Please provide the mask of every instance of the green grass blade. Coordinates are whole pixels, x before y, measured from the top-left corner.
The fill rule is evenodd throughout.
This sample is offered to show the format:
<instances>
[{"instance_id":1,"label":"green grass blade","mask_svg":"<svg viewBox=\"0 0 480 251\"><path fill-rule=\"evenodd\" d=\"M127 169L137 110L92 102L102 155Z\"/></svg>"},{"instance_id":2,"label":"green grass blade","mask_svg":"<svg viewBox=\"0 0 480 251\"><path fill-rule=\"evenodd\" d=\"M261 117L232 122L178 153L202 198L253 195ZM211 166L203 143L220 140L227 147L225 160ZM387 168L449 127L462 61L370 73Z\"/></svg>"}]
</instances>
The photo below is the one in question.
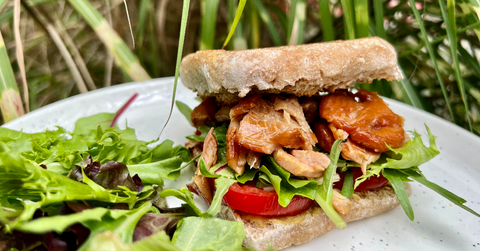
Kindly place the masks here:
<instances>
[{"instance_id":1,"label":"green grass blade","mask_svg":"<svg viewBox=\"0 0 480 251\"><path fill-rule=\"evenodd\" d=\"M287 37L286 35L287 41L290 41L292 31L294 22L296 6L296 2L297 4L298 0L289 0L291 1L286 1L287 7L288 8L288 2L290 2L289 4L291 9L287 9L288 16L287 14Z\"/></svg>"},{"instance_id":2,"label":"green grass blade","mask_svg":"<svg viewBox=\"0 0 480 251\"><path fill-rule=\"evenodd\" d=\"M355 19L355 24L356 38L368 37L369 35L369 21L368 4L368 0L356 0L354 1ZM359 85L361 88L369 90L373 90L374 88L375 87L367 83L363 83Z\"/></svg>"},{"instance_id":3,"label":"green grass blade","mask_svg":"<svg viewBox=\"0 0 480 251\"><path fill-rule=\"evenodd\" d=\"M0 0L0 8L3 8L3 5L8 2L6 1L8 0Z\"/></svg>"},{"instance_id":4,"label":"green grass blade","mask_svg":"<svg viewBox=\"0 0 480 251\"><path fill-rule=\"evenodd\" d=\"M202 0L201 3L202 22L201 23L201 37L200 50L209 50L214 49L214 44L216 25L216 21L218 8L219 4L219 0Z\"/></svg>"},{"instance_id":5,"label":"green grass blade","mask_svg":"<svg viewBox=\"0 0 480 251\"><path fill-rule=\"evenodd\" d=\"M223 45L222 49L225 48L229 41L233 35L235 31L239 21L242 15L247 0L240 0L240 2L237 9L233 23L230 28L229 34L228 35Z\"/></svg>"},{"instance_id":6,"label":"green grass blade","mask_svg":"<svg viewBox=\"0 0 480 251\"><path fill-rule=\"evenodd\" d=\"M343 6L344 16L344 22L345 38L348 39L355 39L355 24L354 20L355 20L353 9L353 0L341 0L342 8Z\"/></svg>"},{"instance_id":7,"label":"green grass blade","mask_svg":"<svg viewBox=\"0 0 480 251\"><path fill-rule=\"evenodd\" d=\"M140 5L138 9L138 18L136 26L136 38L140 48L139 53L139 58L143 58L140 55L142 50L141 49L141 48L143 44L145 32L148 13L149 7L154 7L152 6L151 5L152 1L150 0L140 0Z\"/></svg>"},{"instance_id":8,"label":"green grass blade","mask_svg":"<svg viewBox=\"0 0 480 251\"><path fill-rule=\"evenodd\" d=\"M254 5L260 16L260 17L267 27L267 29L269 32L275 46L279 46L284 45L279 33L272 20L271 17L264 6L261 0L250 0Z\"/></svg>"},{"instance_id":9,"label":"green grass blade","mask_svg":"<svg viewBox=\"0 0 480 251\"><path fill-rule=\"evenodd\" d=\"M480 66L476 58L475 58L468 53L462 46L458 46L458 51L460 54L460 61L464 63L467 67L469 69L480 79Z\"/></svg>"},{"instance_id":10,"label":"green grass blade","mask_svg":"<svg viewBox=\"0 0 480 251\"><path fill-rule=\"evenodd\" d=\"M148 35L148 42L150 50L148 50L152 53L149 53L150 57L151 66L153 77L160 77L159 66L158 54L158 50L157 45L158 47L157 39L155 35L155 22L156 24L155 16L153 12L153 8L148 10L152 13L148 15L149 19L147 22L148 28L147 27Z\"/></svg>"},{"instance_id":11,"label":"green grass blade","mask_svg":"<svg viewBox=\"0 0 480 251\"><path fill-rule=\"evenodd\" d=\"M368 37L369 35L369 17L368 0L355 0L354 2L355 18L355 24L356 36L357 38Z\"/></svg>"},{"instance_id":12,"label":"green grass blade","mask_svg":"<svg viewBox=\"0 0 480 251\"><path fill-rule=\"evenodd\" d=\"M375 23L376 31L376 35L381 38L386 39L386 35L384 27L384 17L383 4L383 0L372 0L374 1L373 8L374 6Z\"/></svg>"},{"instance_id":13,"label":"green grass blade","mask_svg":"<svg viewBox=\"0 0 480 251\"><path fill-rule=\"evenodd\" d=\"M398 58L403 58L422 49L426 45L422 44L418 46L407 51L403 52L398 55ZM480 28L480 22L477 22L472 24L458 30L456 34L460 34L472 29ZM431 45L433 45L441 42L448 37L446 35L435 38L431 41L430 42Z\"/></svg>"},{"instance_id":14,"label":"green grass blade","mask_svg":"<svg viewBox=\"0 0 480 251\"><path fill-rule=\"evenodd\" d=\"M333 24L332 17L330 10L330 1L328 0L319 0L318 3L319 4L320 18L323 34L323 40L326 41L333 41L335 38L335 29Z\"/></svg>"},{"instance_id":15,"label":"green grass blade","mask_svg":"<svg viewBox=\"0 0 480 251\"><path fill-rule=\"evenodd\" d=\"M236 28L234 35L233 49L236 50L243 50L248 49L248 45L246 37L244 31L242 22L239 22Z\"/></svg>"},{"instance_id":16,"label":"green grass blade","mask_svg":"<svg viewBox=\"0 0 480 251\"><path fill-rule=\"evenodd\" d=\"M292 0L292 6L289 17L289 31L287 40L289 45L303 44L303 38L305 26L306 10L306 0Z\"/></svg>"},{"instance_id":17,"label":"green grass blade","mask_svg":"<svg viewBox=\"0 0 480 251\"><path fill-rule=\"evenodd\" d=\"M268 4L268 9L274 13L277 18L278 22L279 22L281 27L284 31L288 30L288 25L287 16L285 12L279 6L275 4L270 4L269 6Z\"/></svg>"},{"instance_id":18,"label":"green grass blade","mask_svg":"<svg viewBox=\"0 0 480 251\"><path fill-rule=\"evenodd\" d=\"M240 20L242 19L240 18L239 22L236 25L235 32L234 30L233 37L233 43L232 43L227 47L231 50L243 50L248 48L247 41L243 30L243 24ZM236 12L235 8L237 7L237 1L227 1L228 3L229 15L229 25L231 28L233 24L236 17ZM247 12L247 17L249 17L248 14ZM243 9L242 12L243 14ZM240 16L242 15L241 13Z\"/></svg>"},{"instance_id":19,"label":"green grass blade","mask_svg":"<svg viewBox=\"0 0 480 251\"><path fill-rule=\"evenodd\" d=\"M70 71L72 78L74 79L79 92L84 93L88 92L85 82L76 63L75 62L72 55L69 50L65 42L61 37L58 30L53 25L47 15L38 7L34 8L24 3L23 8L28 11L31 16L35 17L35 19L41 26L45 27L45 31L50 35L51 40L56 46L66 65Z\"/></svg>"},{"instance_id":20,"label":"green grass blade","mask_svg":"<svg viewBox=\"0 0 480 251\"><path fill-rule=\"evenodd\" d=\"M401 87L401 91L403 95L403 99L405 103L409 104L416 108L424 110L424 107L419 96L419 95L413 87L407 76L403 70L403 69L399 62L399 67L404 77L402 80L398 81Z\"/></svg>"},{"instance_id":21,"label":"green grass blade","mask_svg":"<svg viewBox=\"0 0 480 251\"><path fill-rule=\"evenodd\" d=\"M253 48L259 48L261 44L261 26L259 18L259 14L255 6L252 2L250 2L249 6L251 6L248 17L250 34L249 36L250 40L250 47Z\"/></svg>"},{"instance_id":22,"label":"green grass blade","mask_svg":"<svg viewBox=\"0 0 480 251\"><path fill-rule=\"evenodd\" d=\"M7 3L8 3L8 0L0 0L0 25L6 22L11 22L13 18L13 7L11 7L5 10L4 8L2 11L2 6ZM34 6L40 4L50 4L55 2L59 2L56 0L32 0L28 1L28 3L30 6Z\"/></svg>"},{"instance_id":23,"label":"green grass blade","mask_svg":"<svg viewBox=\"0 0 480 251\"><path fill-rule=\"evenodd\" d=\"M477 23L479 21L480 15L478 12L474 12L475 10L474 4L466 2L459 2L458 4L461 8L463 12L463 14L471 24ZM480 27L476 27L475 29L474 27L474 32L475 32L478 39L480 42ZM477 2L477 7L478 5L478 1L473 1L471 2Z\"/></svg>"},{"instance_id":24,"label":"green grass blade","mask_svg":"<svg viewBox=\"0 0 480 251\"><path fill-rule=\"evenodd\" d=\"M238 2L237 0L233 0L231 1L227 1L228 13L229 13L228 15L229 21L228 19L229 30L231 31L232 26L236 16L236 12L235 8L238 7ZM232 43L228 44L228 42L226 47L230 50L233 50L234 46L234 44ZM236 28L232 35L236 35L237 29ZM241 26L241 23L240 24ZM238 24L237 25L238 27Z\"/></svg>"},{"instance_id":25,"label":"green grass blade","mask_svg":"<svg viewBox=\"0 0 480 251\"><path fill-rule=\"evenodd\" d=\"M101 15L91 4L88 0L69 0L69 3L76 9L79 14L81 14L110 52L115 57L117 65L135 81L142 81L150 79L150 77L143 67L140 65L139 61L125 43L108 23Z\"/></svg>"},{"instance_id":26,"label":"green grass blade","mask_svg":"<svg viewBox=\"0 0 480 251\"><path fill-rule=\"evenodd\" d=\"M159 137L160 137L169 121L171 117L173 110L175 102L176 92L178 81L180 66L183 53L183 48L185 39L186 29L188 19L188 15L190 4L190 0L184 0L183 2L182 13L180 33L179 38L177 56L175 74L174 84L171 103L170 111L167 119L160 133Z\"/></svg>"},{"instance_id":27,"label":"green grass blade","mask_svg":"<svg viewBox=\"0 0 480 251\"><path fill-rule=\"evenodd\" d=\"M393 93L392 86L392 82L390 82L384 79L380 79L382 80L375 80L370 84L361 84L361 88L367 88L376 92L380 95L387 97L393 97L394 91ZM376 28L375 27L374 29L372 24L370 24L370 30L371 36L377 36L377 32ZM383 26L381 28L384 32ZM400 95L401 96L404 94Z\"/></svg>"},{"instance_id":28,"label":"green grass blade","mask_svg":"<svg viewBox=\"0 0 480 251\"><path fill-rule=\"evenodd\" d=\"M10 62L3 38L3 37L0 31L0 109L3 116L4 122L8 122L23 115L24 115L24 111L22 102L15 78L13 70L11 66Z\"/></svg>"},{"instance_id":29,"label":"green grass blade","mask_svg":"<svg viewBox=\"0 0 480 251\"><path fill-rule=\"evenodd\" d=\"M471 116L469 110L468 101L466 95L465 88L461 74L458 57L457 48L457 41L455 13L455 0L447 0L447 10L445 5L444 0L439 0L439 3L443 18L446 26L447 34L450 44L451 54L454 66L455 75L460 93L462 100L464 104L470 131L473 132L473 125L471 120ZM446 101L447 99L446 95L445 97Z\"/></svg>"},{"instance_id":30,"label":"green grass blade","mask_svg":"<svg viewBox=\"0 0 480 251\"><path fill-rule=\"evenodd\" d=\"M435 71L446 103L451 117L454 122L454 114L450 103L445 85L439 69L438 66L435 54L435 52L428 38L428 35L424 25L423 20L415 4L415 0L409 0L410 6L414 14L416 22L418 23L422 36L423 41L425 44ZM444 0L439 0L442 1Z\"/></svg>"},{"instance_id":31,"label":"green grass blade","mask_svg":"<svg viewBox=\"0 0 480 251\"><path fill-rule=\"evenodd\" d=\"M13 19L13 8L9 8L11 9L4 10L0 15L0 25L4 23L9 22Z\"/></svg>"}]
</instances>

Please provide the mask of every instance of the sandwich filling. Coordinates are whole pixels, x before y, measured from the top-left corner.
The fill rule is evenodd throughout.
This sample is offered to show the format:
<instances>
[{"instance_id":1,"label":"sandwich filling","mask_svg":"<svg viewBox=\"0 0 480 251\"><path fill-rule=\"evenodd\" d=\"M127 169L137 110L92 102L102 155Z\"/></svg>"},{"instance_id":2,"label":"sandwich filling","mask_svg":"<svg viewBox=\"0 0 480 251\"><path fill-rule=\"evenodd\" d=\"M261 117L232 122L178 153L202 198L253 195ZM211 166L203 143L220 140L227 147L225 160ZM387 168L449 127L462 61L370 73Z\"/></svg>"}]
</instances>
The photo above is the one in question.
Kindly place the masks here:
<instances>
[{"instance_id":1,"label":"sandwich filling","mask_svg":"<svg viewBox=\"0 0 480 251\"><path fill-rule=\"evenodd\" d=\"M203 143L191 141L187 144L193 155L201 154L196 175L193 179L195 188L205 200L212 202L215 189L214 179L204 176L202 170L206 170L214 176L227 173L241 181L231 186L223 198L224 202L233 208L245 212L262 215L295 215L308 209L313 203L316 195L309 192L323 182L324 173L331 163L330 155L335 141L341 139L341 165L336 164L335 169L339 166L340 175L335 174L336 182L332 191L332 207L340 214L347 214L353 203L350 198L354 190L352 180L367 174L367 166L377 161L382 153L403 147L409 138L403 129L403 118L392 112L388 106L376 93L360 89L354 93L344 90L323 96L303 97L276 94L251 96L233 105L219 105L214 98L207 98L191 112L191 121L197 129L197 136L205 136ZM355 191L380 188L388 184L387 180L380 174L368 178ZM276 175L284 179L286 173L291 182L278 182L294 190L293 195L282 199L279 193L285 193L284 188L275 184ZM349 181L344 182L346 175Z\"/></svg>"}]
</instances>

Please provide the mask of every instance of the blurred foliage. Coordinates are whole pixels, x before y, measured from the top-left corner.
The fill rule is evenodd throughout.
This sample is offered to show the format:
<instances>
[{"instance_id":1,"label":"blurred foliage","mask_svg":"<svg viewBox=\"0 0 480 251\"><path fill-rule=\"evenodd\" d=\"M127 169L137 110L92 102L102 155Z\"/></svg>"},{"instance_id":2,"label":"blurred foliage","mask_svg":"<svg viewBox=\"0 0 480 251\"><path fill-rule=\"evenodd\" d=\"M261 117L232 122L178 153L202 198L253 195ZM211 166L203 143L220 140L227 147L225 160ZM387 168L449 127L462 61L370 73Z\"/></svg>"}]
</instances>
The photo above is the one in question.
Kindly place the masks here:
<instances>
[{"instance_id":1,"label":"blurred foliage","mask_svg":"<svg viewBox=\"0 0 480 251\"><path fill-rule=\"evenodd\" d=\"M385 96L406 102L451 121L468 130L470 117L473 132L478 134L480 130L480 68L479 64L480 48L479 0L454 1L443 0L451 20L447 20L446 12L442 13L441 5L436 1L392 0L292 0L288 1L274 0L248 0L239 23L227 49L242 49L302 43L310 43L357 37L379 35L393 44L399 55L399 62L407 80L397 83L377 82L367 87ZM89 71L80 73L86 82L89 74L95 86L87 86L88 90L132 81L124 68L115 66L106 46L78 12L67 1L47 0L21 0L22 5L20 31L24 49L25 65L30 97L30 111L45 105L80 93L77 82L72 73L47 27L53 27L59 34L71 54L75 54L75 48ZM124 2L120 0L89 0L92 4L111 25L134 53L150 77L154 78L174 75L183 1L163 0L127 0L135 41L135 49L130 34ZM184 44L184 55L205 48L221 49L233 21L238 0L192 0ZM20 91L23 92L20 71L15 58L15 40L13 16L13 1L0 0L0 27ZM447 27L456 32L456 57L452 57L451 42L447 37ZM422 36L421 25L429 39L432 50L429 54ZM423 22L417 21L412 5L413 1ZM438 75L435 69L431 56L433 56L438 67ZM455 75L455 62L459 67L459 76ZM462 88L465 92L464 100L461 94ZM445 85L443 93L441 82ZM342 5L349 8L344 11ZM447 108L450 103L452 111Z\"/></svg>"}]
</instances>

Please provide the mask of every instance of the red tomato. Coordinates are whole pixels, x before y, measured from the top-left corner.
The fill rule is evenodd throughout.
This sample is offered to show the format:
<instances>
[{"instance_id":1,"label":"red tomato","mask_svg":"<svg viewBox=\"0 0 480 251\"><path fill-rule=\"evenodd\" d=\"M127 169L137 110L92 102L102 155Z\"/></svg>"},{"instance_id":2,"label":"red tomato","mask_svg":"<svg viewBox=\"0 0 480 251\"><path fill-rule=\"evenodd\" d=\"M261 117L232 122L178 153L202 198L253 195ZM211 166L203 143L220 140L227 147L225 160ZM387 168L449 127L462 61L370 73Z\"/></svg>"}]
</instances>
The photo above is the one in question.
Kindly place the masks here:
<instances>
[{"instance_id":1,"label":"red tomato","mask_svg":"<svg viewBox=\"0 0 480 251\"><path fill-rule=\"evenodd\" d=\"M369 178L360 184L355 190L355 192L358 192L366 190L380 188L388 184L388 180L380 173L380 176L375 176L375 175ZM345 173L339 173L340 177L340 181L334 183L334 188L341 190L343 186L344 181ZM353 167L355 168L350 168L353 174L354 185L355 183L355 179L361 176L362 176L362 172L360 168L358 167Z\"/></svg>"},{"instance_id":2,"label":"red tomato","mask_svg":"<svg viewBox=\"0 0 480 251\"><path fill-rule=\"evenodd\" d=\"M223 198L224 202L234 209L252 214L272 216L287 215L296 215L307 210L313 204L313 200L305 197L295 196L287 207L282 207L278 202L278 196L274 190L268 191L254 186L254 182L248 182L244 185L237 183L233 184Z\"/></svg>"}]
</instances>

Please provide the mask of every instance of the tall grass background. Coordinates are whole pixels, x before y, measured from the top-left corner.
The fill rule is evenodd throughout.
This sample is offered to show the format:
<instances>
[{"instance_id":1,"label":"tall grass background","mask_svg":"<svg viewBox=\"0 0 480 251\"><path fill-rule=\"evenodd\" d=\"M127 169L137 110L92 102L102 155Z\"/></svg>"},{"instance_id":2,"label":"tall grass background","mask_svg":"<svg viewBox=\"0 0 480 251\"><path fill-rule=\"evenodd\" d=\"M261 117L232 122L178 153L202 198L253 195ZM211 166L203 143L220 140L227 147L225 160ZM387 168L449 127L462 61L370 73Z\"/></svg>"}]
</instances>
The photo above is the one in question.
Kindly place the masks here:
<instances>
[{"instance_id":1,"label":"tall grass background","mask_svg":"<svg viewBox=\"0 0 480 251\"><path fill-rule=\"evenodd\" d=\"M92 90L121 83L175 75L178 63L177 52L183 48L183 55L199 50L224 48L230 50L300 44L374 36L383 37L397 49L399 64L405 76L404 80L397 82L377 81L370 85L364 84L360 86L442 117L478 135L480 131L480 20L480 0L443 0L433 1L397 0L240 0L186 0L182 1L166 0L0 0L0 107L2 115L1 124L50 103ZM181 32L181 23L185 29Z\"/></svg>"}]
</instances>

